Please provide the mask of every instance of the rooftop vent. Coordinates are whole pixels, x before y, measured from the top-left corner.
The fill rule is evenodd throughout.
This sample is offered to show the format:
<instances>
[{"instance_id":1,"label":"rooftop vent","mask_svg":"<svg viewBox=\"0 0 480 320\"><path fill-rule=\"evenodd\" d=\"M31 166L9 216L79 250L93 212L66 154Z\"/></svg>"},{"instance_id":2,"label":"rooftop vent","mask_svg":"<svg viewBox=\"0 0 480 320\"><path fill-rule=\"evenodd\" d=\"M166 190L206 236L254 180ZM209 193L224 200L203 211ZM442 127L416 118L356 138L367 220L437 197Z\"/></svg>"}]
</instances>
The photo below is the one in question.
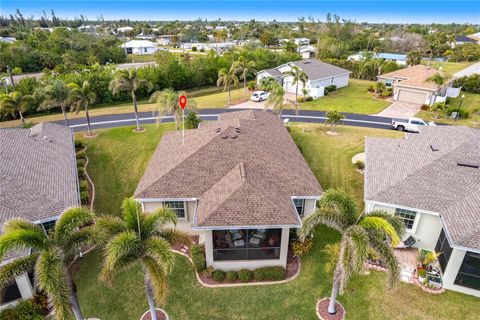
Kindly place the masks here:
<instances>
[{"instance_id":1,"label":"rooftop vent","mask_svg":"<svg viewBox=\"0 0 480 320\"><path fill-rule=\"evenodd\" d=\"M240 127L235 127L234 131L235 129L235 132L240 133Z\"/></svg>"},{"instance_id":2,"label":"rooftop vent","mask_svg":"<svg viewBox=\"0 0 480 320\"><path fill-rule=\"evenodd\" d=\"M226 134L224 134L220 137L223 139L227 139L228 137L228 135Z\"/></svg>"},{"instance_id":3,"label":"rooftop vent","mask_svg":"<svg viewBox=\"0 0 480 320\"><path fill-rule=\"evenodd\" d=\"M246 170L245 166L243 162L240 162L239 166L240 170L240 174L241 178L245 178L247 177Z\"/></svg>"},{"instance_id":4,"label":"rooftop vent","mask_svg":"<svg viewBox=\"0 0 480 320\"><path fill-rule=\"evenodd\" d=\"M219 126L217 129L216 127L216 133L220 133L221 129Z\"/></svg>"},{"instance_id":5,"label":"rooftop vent","mask_svg":"<svg viewBox=\"0 0 480 320\"><path fill-rule=\"evenodd\" d=\"M466 160L458 160L457 163L458 166L461 166L475 168L479 168L480 164L480 163L472 161Z\"/></svg>"},{"instance_id":6,"label":"rooftop vent","mask_svg":"<svg viewBox=\"0 0 480 320\"><path fill-rule=\"evenodd\" d=\"M311 60L306 60L302 63L307 64L311 63Z\"/></svg>"},{"instance_id":7,"label":"rooftop vent","mask_svg":"<svg viewBox=\"0 0 480 320\"><path fill-rule=\"evenodd\" d=\"M432 151L439 151L440 149L438 145L436 144L431 144L430 147Z\"/></svg>"}]
</instances>

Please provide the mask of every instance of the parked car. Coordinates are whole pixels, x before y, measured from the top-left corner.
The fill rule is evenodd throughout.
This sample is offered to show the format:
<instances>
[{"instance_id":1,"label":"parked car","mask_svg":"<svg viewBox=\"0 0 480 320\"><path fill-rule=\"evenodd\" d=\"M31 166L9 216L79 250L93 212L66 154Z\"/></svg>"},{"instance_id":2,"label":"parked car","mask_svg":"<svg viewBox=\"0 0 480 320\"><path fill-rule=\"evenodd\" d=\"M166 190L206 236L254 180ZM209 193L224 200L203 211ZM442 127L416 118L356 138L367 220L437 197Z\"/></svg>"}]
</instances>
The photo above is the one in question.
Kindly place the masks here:
<instances>
[{"instance_id":1,"label":"parked car","mask_svg":"<svg viewBox=\"0 0 480 320\"><path fill-rule=\"evenodd\" d=\"M270 93L263 91L255 91L252 95L250 99L252 101L260 102L265 100L269 98Z\"/></svg>"},{"instance_id":2,"label":"parked car","mask_svg":"<svg viewBox=\"0 0 480 320\"><path fill-rule=\"evenodd\" d=\"M419 132L419 126L435 126L435 122L426 122L423 120L419 118L408 118L407 122L403 120L398 120L392 119L392 124L393 128L400 131Z\"/></svg>"}]
</instances>

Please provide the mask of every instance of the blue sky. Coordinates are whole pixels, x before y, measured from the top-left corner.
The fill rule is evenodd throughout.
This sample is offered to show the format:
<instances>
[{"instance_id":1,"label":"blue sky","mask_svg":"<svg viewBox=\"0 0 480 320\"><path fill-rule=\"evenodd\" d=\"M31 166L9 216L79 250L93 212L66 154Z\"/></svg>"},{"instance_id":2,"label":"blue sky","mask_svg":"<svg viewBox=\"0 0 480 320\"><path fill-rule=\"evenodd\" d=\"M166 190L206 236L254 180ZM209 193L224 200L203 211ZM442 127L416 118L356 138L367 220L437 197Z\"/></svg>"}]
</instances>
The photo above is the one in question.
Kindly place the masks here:
<instances>
[{"instance_id":1,"label":"blue sky","mask_svg":"<svg viewBox=\"0 0 480 320\"><path fill-rule=\"evenodd\" d=\"M248 20L253 19L267 21L275 19L279 21L297 21L298 17L311 15L316 19L324 20L328 12L335 13L343 18L347 18L361 22L365 21L372 22L448 23L452 22L480 24L480 0L458 1L445 0L427 1L403 0L404 1L387 0L361 1L357 0L317 1L274 0L240 1L222 0L206 1L198 0L194 1L134 0L57 0L50 1L42 0L0 0L0 14L7 15L19 8L25 16L33 15L37 17L41 15L43 10L49 12L52 8L58 16L72 18L82 14L90 19L94 19L101 14L107 19L128 18L132 20L192 20L198 18L213 20L220 18L224 20Z\"/></svg>"}]
</instances>

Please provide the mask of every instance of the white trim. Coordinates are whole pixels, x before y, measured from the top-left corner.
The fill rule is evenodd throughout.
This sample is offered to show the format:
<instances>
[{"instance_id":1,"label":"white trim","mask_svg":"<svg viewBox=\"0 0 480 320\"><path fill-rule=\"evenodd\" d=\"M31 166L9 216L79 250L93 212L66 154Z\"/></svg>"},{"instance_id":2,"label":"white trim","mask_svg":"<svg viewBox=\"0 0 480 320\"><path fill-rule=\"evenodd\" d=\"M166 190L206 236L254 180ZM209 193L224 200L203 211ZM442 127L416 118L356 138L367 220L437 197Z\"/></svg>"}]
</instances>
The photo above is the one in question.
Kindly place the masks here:
<instances>
[{"instance_id":1,"label":"white trim","mask_svg":"<svg viewBox=\"0 0 480 320\"><path fill-rule=\"evenodd\" d=\"M464 251L474 252L475 253L480 254L480 249L478 249L470 248L454 244L451 237L447 227L446 227L442 217L440 215L440 217L442 224L443 230L444 230L448 241L450 246L453 248Z\"/></svg>"},{"instance_id":2,"label":"white trim","mask_svg":"<svg viewBox=\"0 0 480 320\"><path fill-rule=\"evenodd\" d=\"M57 221L60 217L61 216L55 216L53 217L46 218L44 219L38 220L31 222L34 224L40 224L53 221Z\"/></svg>"},{"instance_id":3,"label":"white trim","mask_svg":"<svg viewBox=\"0 0 480 320\"><path fill-rule=\"evenodd\" d=\"M138 201L147 203L151 203L169 201L196 201L199 199L197 198L134 198Z\"/></svg>"},{"instance_id":4,"label":"white trim","mask_svg":"<svg viewBox=\"0 0 480 320\"><path fill-rule=\"evenodd\" d=\"M338 77L346 75L350 75L352 72L348 71L350 72L345 73L337 74L321 78L311 79L312 78L307 79L310 80L312 82L326 79L333 78L331 79ZM331 83L333 83L332 81Z\"/></svg>"},{"instance_id":5,"label":"white trim","mask_svg":"<svg viewBox=\"0 0 480 320\"><path fill-rule=\"evenodd\" d=\"M302 226L302 222L298 225L255 225L233 226L221 226L203 227L199 227L194 224L192 227L195 230L229 230L240 229L238 230L245 229L261 229L290 228L298 228ZM299 218L300 222L302 221Z\"/></svg>"},{"instance_id":6,"label":"white trim","mask_svg":"<svg viewBox=\"0 0 480 320\"><path fill-rule=\"evenodd\" d=\"M389 206L395 209L396 208L409 210L432 215L436 216L440 216L439 213L418 208L413 207L409 207L401 205L391 203L387 203L374 200L370 199L365 199L365 201L369 201L375 204L383 205L385 206Z\"/></svg>"}]
</instances>

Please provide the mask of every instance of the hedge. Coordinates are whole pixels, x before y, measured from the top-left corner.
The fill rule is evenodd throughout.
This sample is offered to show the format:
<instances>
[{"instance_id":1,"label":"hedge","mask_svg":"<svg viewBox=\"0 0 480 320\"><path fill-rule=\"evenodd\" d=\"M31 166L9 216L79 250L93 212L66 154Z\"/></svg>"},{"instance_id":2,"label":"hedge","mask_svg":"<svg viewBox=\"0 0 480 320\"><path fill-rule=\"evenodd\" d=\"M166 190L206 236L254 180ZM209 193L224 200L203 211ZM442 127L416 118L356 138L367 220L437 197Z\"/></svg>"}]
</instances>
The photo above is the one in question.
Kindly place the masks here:
<instances>
[{"instance_id":1,"label":"hedge","mask_svg":"<svg viewBox=\"0 0 480 320\"><path fill-rule=\"evenodd\" d=\"M248 282L252 280L253 278L253 273L251 270L243 269L239 271L238 272L238 277L239 281L244 282Z\"/></svg>"},{"instance_id":2,"label":"hedge","mask_svg":"<svg viewBox=\"0 0 480 320\"><path fill-rule=\"evenodd\" d=\"M237 281L238 275L236 271L227 271L225 276L226 280L230 282L234 282L236 279Z\"/></svg>"},{"instance_id":3,"label":"hedge","mask_svg":"<svg viewBox=\"0 0 480 320\"><path fill-rule=\"evenodd\" d=\"M206 262L204 250L202 246L196 244L191 246L191 255L194 267L197 272L201 272L205 270L206 266Z\"/></svg>"},{"instance_id":4,"label":"hedge","mask_svg":"<svg viewBox=\"0 0 480 320\"><path fill-rule=\"evenodd\" d=\"M262 281L273 281L282 280L286 278L286 272L284 268L282 267L263 267L265 268L260 268L253 271L253 275L255 280Z\"/></svg>"},{"instance_id":5,"label":"hedge","mask_svg":"<svg viewBox=\"0 0 480 320\"><path fill-rule=\"evenodd\" d=\"M215 270L212 275L212 279L218 282L223 282L225 280L225 276L226 276L224 271L220 270Z\"/></svg>"}]
</instances>

